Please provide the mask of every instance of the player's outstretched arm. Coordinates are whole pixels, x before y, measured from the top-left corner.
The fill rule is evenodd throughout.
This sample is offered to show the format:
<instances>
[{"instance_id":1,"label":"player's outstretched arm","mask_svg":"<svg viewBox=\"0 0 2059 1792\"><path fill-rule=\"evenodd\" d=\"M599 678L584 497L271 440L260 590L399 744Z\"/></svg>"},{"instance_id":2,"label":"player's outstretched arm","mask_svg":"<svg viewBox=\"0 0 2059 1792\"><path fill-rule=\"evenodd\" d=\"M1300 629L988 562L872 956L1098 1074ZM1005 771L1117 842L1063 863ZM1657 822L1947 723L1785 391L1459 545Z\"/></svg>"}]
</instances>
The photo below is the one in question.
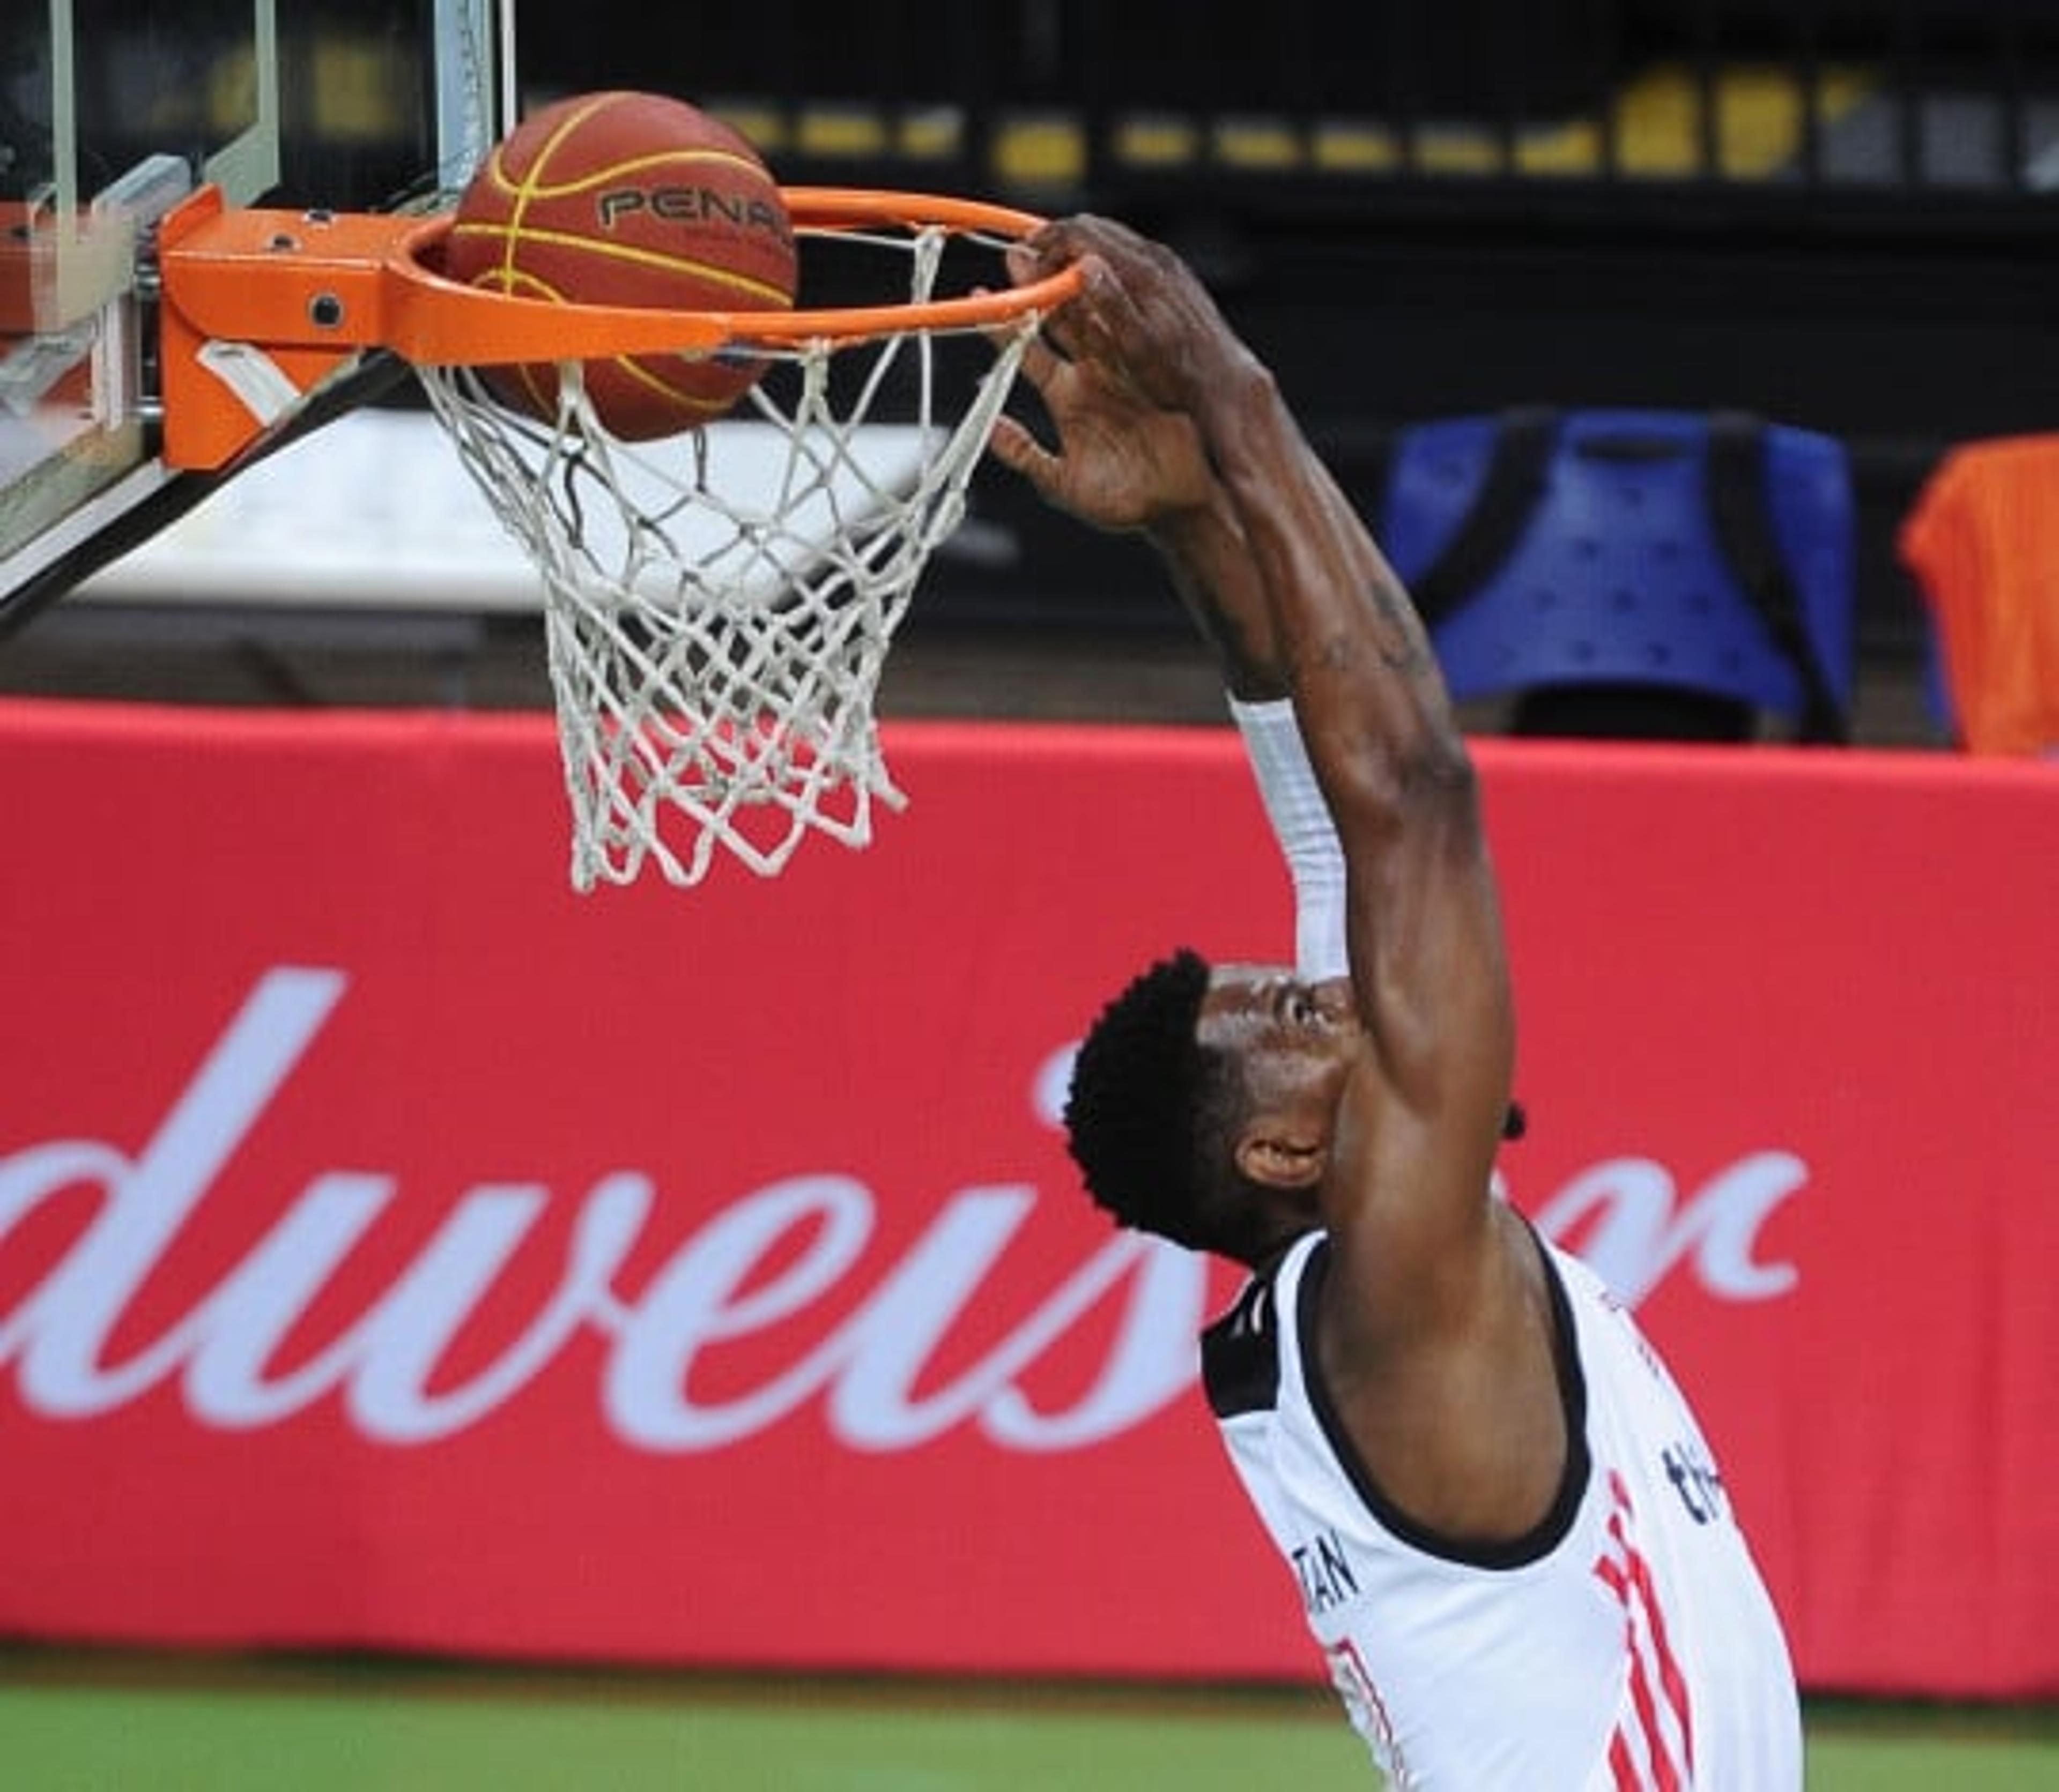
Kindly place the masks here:
<instances>
[{"instance_id":1,"label":"player's outstretched arm","mask_svg":"<svg viewBox=\"0 0 2059 1792\"><path fill-rule=\"evenodd\" d=\"M1273 649L1348 865L1348 926L1354 994L1369 1049L1348 1087L1323 1206L1361 1300L1368 1349L1419 1342L1468 1324L1494 1268L1487 1188L1510 1085L1514 1033L1501 930L1473 771L1420 619L1352 506L1307 444L1269 373L1229 328L1198 280L1168 250L1107 221L1080 217L1053 224L1031 242L1035 269L1083 261L1086 279L1065 321L1073 360L1149 405L1191 417L1266 604Z\"/></svg>"}]
</instances>

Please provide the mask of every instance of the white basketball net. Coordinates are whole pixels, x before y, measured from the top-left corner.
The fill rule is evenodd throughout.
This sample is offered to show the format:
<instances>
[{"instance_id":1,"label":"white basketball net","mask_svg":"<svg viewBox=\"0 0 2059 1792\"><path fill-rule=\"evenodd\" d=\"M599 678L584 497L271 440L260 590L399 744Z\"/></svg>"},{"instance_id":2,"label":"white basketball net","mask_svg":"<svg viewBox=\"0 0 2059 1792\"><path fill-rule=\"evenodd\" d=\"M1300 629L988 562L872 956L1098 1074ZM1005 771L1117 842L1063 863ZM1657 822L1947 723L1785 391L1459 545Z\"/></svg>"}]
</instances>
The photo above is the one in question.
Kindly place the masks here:
<instances>
[{"instance_id":1,"label":"white basketball net","mask_svg":"<svg viewBox=\"0 0 2059 1792\"><path fill-rule=\"evenodd\" d=\"M858 848L870 842L872 803L903 806L879 749L874 701L885 657L930 553L962 520L966 484L1008 396L1037 318L1028 314L987 349L969 401L945 393L929 329L776 350L777 364L730 419L663 441L627 444L608 433L587 404L577 362L560 365L559 415L547 424L500 407L472 369L429 367L418 370L468 468L544 580L548 664L572 814L572 883L630 882L648 862L678 885L699 882L721 846L762 875L776 874L810 830ZM946 233L930 229L877 241L908 253L910 298L928 299ZM900 409L890 424L874 420L890 388Z\"/></svg>"}]
</instances>

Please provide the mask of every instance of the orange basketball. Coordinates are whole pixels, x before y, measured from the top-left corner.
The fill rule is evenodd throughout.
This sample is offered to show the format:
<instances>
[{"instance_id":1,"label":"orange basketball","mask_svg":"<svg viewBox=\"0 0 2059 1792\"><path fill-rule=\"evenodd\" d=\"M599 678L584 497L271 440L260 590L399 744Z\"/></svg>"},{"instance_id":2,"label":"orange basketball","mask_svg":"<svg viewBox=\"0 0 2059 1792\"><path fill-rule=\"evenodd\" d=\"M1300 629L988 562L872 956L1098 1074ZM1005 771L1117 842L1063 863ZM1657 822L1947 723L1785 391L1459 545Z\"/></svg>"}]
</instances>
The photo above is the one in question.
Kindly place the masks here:
<instances>
[{"instance_id":1,"label":"orange basketball","mask_svg":"<svg viewBox=\"0 0 2059 1792\"><path fill-rule=\"evenodd\" d=\"M679 99L633 92L603 92L561 100L529 116L496 148L462 197L448 241L444 272L455 281L513 296L565 302L722 311L791 309L798 274L791 225L773 177L747 141L726 125ZM585 363L584 383L603 423L616 436L635 441L676 434L721 416L763 372L763 361L647 355ZM489 368L487 381L501 402L547 419L556 414L558 377L552 364Z\"/></svg>"}]
</instances>

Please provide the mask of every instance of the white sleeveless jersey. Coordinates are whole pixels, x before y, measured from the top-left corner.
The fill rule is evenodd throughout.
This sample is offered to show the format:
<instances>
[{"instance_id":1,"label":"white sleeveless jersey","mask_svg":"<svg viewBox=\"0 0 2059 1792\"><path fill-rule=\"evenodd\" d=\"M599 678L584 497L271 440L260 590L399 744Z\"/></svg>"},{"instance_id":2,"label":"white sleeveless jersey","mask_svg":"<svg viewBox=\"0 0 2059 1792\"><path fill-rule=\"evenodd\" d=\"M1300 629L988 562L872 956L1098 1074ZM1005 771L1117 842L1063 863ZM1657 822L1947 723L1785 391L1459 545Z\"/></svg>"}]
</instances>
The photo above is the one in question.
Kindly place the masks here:
<instances>
[{"instance_id":1,"label":"white sleeveless jersey","mask_svg":"<svg viewBox=\"0 0 2059 1792\"><path fill-rule=\"evenodd\" d=\"M1396 1788L1470 1792L1789 1791L1802 1783L1797 1688L1782 1631L1710 1451L1685 1400L1628 1314L1583 1264L1541 1240L1559 1344L1559 1375L1571 1447L1566 1476L1553 1510L1531 1536L1490 1550L1458 1547L1424 1532L1386 1503L1357 1458L1317 1378L1312 1377L1315 1292L1329 1260L1326 1240L1315 1232L1296 1242L1270 1280L1256 1280L1203 1337L1205 1381L1234 1466L1295 1579L1309 1622L1352 1722Z\"/></svg>"}]
</instances>

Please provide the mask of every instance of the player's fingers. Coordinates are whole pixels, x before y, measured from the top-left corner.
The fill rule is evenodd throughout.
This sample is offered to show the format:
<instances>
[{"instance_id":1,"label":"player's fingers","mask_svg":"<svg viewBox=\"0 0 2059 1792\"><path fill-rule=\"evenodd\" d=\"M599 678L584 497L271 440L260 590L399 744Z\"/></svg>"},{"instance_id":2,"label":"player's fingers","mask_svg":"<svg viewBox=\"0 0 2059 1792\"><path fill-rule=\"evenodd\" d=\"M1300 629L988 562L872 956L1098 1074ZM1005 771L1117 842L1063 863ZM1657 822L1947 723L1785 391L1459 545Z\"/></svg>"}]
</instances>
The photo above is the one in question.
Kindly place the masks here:
<instances>
[{"instance_id":1,"label":"player's fingers","mask_svg":"<svg viewBox=\"0 0 2059 1792\"><path fill-rule=\"evenodd\" d=\"M1003 464L1023 476L1041 491L1048 485L1058 465L1057 457L1049 452L1019 420L1005 414L997 420L989 441L989 452Z\"/></svg>"},{"instance_id":2,"label":"player's fingers","mask_svg":"<svg viewBox=\"0 0 2059 1792\"><path fill-rule=\"evenodd\" d=\"M1081 358L1091 359L1109 380L1146 404L1162 408L1169 401L1157 388L1153 366L1157 356L1154 329L1146 322L1151 311L1105 262L1092 255L1082 257L1083 281L1079 323Z\"/></svg>"},{"instance_id":3,"label":"player's fingers","mask_svg":"<svg viewBox=\"0 0 2059 1792\"><path fill-rule=\"evenodd\" d=\"M1072 296L1045 315L1037 340L1048 345L1061 362L1074 364L1089 357L1097 339L1090 304L1083 291Z\"/></svg>"},{"instance_id":4,"label":"player's fingers","mask_svg":"<svg viewBox=\"0 0 2059 1792\"><path fill-rule=\"evenodd\" d=\"M1068 361L1049 343L1047 329L1026 343L1020 364L1021 375L1040 392L1045 390L1051 379L1065 369Z\"/></svg>"},{"instance_id":5,"label":"player's fingers","mask_svg":"<svg viewBox=\"0 0 2059 1792\"><path fill-rule=\"evenodd\" d=\"M1039 392L1044 391L1053 377L1063 370L1068 358L1051 345L1052 321L1047 317L1037 334L1031 336L1025 346L1020 368L1021 374ZM1021 327L1017 321L1010 319L984 326L982 333L998 348L1012 340ZM972 289L974 297L986 297L990 289L981 285Z\"/></svg>"},{"instance_id":6,"label":"player's fingers","mask_svg":"<svg viewBox=\"0 0 2059 1792\"><path fill-rule=\"evenodd\" d=\"M1121 325L1133 320L1136 309L1125 286L1105 260L1097 255L1088 255L1081 258L1081 316L1088 326L1105 337L1114 335Z\"/></svg>"},{"instance_id":7,"label":"player's fingers","mask_svg":"<svg viewBox=\"0 0 2059 1792\"><path fill-rule=\"evenodd\" d=\"M1011 280L1018 286L1032 284L1044 273L1042 257L1036 244L1027 240L1009 244L1003 252L1003 260Z\"/></svg>"},{"instance_id":8,"label":"player's fingers","mask_svg":"<svg viewBox=\"0 0 2059 1792\"><path fill-rule=\"evenodd\" d=\"M1069 301L1047 315L1041 328L1037 340L1051 349L1055 359L1069 364L1079 359L1079 320L1076 301Z\"/></svg>"},{"instance_id":9,"label":"player's fingers","mask_svg":"<svg viewBox=\"0 0 2059 1792\"><path fill-rule=\"evenodd\" d=\"M1041 333L1065 359L1076 361L1085 358L1107 342L1109 333L1104 312L1111 294L1119 291L1119 285L1099 257L1087 255L1078 262L1082 282L1077 292L1046 317Z\"/></svg>"},{"instance_id":10,"label":"player's fingers","mask_svg":"<svg viewBox=\"0 0 2059 1792\"><path fill-rule=\"evenodd\" d=\"M1011 279L1019 286L1053 276L1063 268L1088 257L1090 244L1079 237L1069 220L1057 220L1043 224L1028 238L1010 245L1003 254ZM1043 329L1046 335L1054 335L1063 353L1067 320L1077 307L1077 294L1061 303L1046 316Z\"/></svg>"}]
</instances>

